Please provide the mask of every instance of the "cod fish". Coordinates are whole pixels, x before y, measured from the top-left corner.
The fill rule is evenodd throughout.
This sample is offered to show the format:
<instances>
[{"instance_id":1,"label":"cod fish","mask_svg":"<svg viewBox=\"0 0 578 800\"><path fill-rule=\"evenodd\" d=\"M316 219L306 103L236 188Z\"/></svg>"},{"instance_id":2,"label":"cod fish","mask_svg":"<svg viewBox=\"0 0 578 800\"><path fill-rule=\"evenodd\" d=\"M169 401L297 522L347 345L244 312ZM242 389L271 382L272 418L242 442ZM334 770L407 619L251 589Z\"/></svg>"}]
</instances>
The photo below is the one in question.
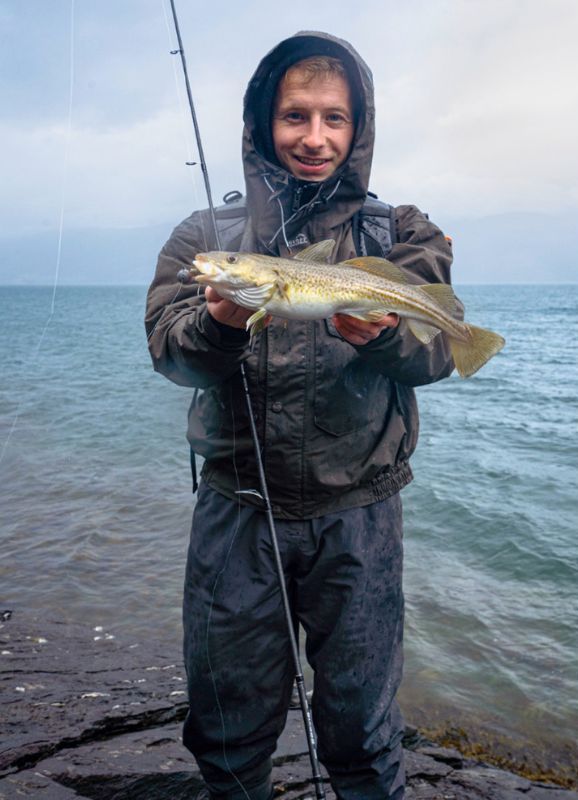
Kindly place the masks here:
<instances>
[{"instance_id":1,"label":"cod fish","mask_svg":"<svg viewBox=\"0 0 578 800\"><path fill-rule=\"evenodd\" d=\"M470 377L504 346L506 340L492 331L462 322L457 316L458 311L457 298L448 284L411 285L400 269L387 260L374 257L358 257L336 264L327 264L335 245L333 240L326 240L305 248L291 259L249 253L211 252L198 254L192 263L198 272L194 277L199 284L212 286L220 296L255 312L246 323L252 337L262 330L269 315L290 319L312 320L328 318L339 313L374 322L392 312L407 320L408 327L421 343L428 344L441 330L447 334L455 366L462 377Z\"/></svg>"}]
</instances>

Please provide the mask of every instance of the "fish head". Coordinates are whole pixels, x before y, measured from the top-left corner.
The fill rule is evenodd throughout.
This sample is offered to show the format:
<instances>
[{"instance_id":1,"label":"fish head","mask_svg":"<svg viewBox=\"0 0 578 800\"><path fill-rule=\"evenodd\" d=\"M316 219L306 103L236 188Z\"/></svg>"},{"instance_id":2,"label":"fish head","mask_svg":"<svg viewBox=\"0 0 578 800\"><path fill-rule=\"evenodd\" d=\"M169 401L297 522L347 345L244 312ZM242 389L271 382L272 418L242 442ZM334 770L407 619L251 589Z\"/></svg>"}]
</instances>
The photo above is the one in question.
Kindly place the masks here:
<instances>
[{"instance_id":1,"label":"fish head","mask_svg":"<svg viewBox=\"0 0 578 800\"><path fill-rule=\"evenodd\" d=\"M266 257L261 257L248 254L215 251L197 254L193 263L199 274L195 276L195 280L202 285L210 285L223 295L233 297L235 291L246 289L268 286L275 283L277 276L275 272L266 262Z\"/></svg>"}]
</instances>

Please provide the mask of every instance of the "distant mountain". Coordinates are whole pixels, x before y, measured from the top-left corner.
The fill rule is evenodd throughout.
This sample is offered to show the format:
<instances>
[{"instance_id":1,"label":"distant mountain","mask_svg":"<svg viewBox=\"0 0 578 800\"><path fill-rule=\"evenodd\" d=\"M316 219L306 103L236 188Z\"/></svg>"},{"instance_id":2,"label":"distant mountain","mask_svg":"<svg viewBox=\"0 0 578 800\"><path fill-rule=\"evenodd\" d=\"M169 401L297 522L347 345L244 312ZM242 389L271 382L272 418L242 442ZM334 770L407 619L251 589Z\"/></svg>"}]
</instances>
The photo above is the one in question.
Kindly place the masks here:
<instances>
[{"instance_id":1,"label":"distant mountain","mask_svg":"<svg viewBox=\"0 0 578 800\"><path fill-rule=\"evenodd\" d=\"M158 253L171 233L172 225L159 225L143 228L117 229L75 229L63 231L61 259L58 281L59 285L97 285L148 284L153 277ZM58 242L58 231L52 231L24 236L0 238L0 285L52 285L55 279Z\"/></svg>"},{"instance_id":2,"label":"distant mountain","mask_svg":"<svg viewBox=\"0 0 578 800\"><path fill-rule=\"evenodd\" d=\"M562 215L550 216L543 214L506 214L474 219L445 218L435 219L453 239L455 259L454 283L578 283L578 213ZM148 284L153 276L158 252L170 234L172 226L168 224L143 228L64 230L61 261L58 279L59 285L99 285ZM0 237L0 285L52 285L55 277L58 236L56 231L14 237Z\"/></svg>"},{"instance_id":3,"label":"distant mountain","mask_svg":"<svg viewBox=\"0 0 578 800\"><path fill-rule=\"evenodd\" d=\"M474 219L447 218L438 222L443 228L445 233L452 236L455 262L453 277L454 283L578 283L578 212L559 215L510 213Z\"/></svg>"}]
</instances>

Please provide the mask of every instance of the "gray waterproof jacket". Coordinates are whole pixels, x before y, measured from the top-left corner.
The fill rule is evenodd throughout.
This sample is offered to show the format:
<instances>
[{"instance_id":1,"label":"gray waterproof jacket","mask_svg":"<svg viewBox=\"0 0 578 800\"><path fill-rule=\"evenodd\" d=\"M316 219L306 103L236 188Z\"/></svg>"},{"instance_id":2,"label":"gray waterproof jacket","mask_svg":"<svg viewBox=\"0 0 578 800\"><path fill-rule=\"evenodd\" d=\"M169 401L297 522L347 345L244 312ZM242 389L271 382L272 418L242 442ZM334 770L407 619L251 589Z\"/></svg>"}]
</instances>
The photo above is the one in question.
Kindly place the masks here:
<instances>
[{"instance_id":1,"label":"gray waterproof jacket","mask_svg":"<svg viewBox=\"0 0 578 800\"><path fill-rule=\"evenodd\" d=\"M454 366L444 333L425 346L414 337L403 321L364 346L354 346L341 338L330 321L274 320L251 347L247 333L218 323L210 315L197 284L178 287L177 272L191 263L197 252L215 249L208 212L196 212L178 226L159 255L156 275L148 294L146 325L154 368L176 383L197 388L189 416L188 438L194 451L204 457L203 478L222 495L260 507L261 501L249 494L237 495L238 490L259 489L258 479L240 375L240 364L245 364L274 515L294 519L317 517L332 511L370 504L403 488L412 478L409 462L418 438L418 414L413 387L449 376ZM349 44L324 34L301 33L281 43L262 61L250 83L245 99L243 154L249 217L240 251L290 256L307 244L331 238L337 242L333 257L337 262L356 256L351 220L366 199L374 141L374 108L372 79L369 69ZM269 118L277 79L291 63L319 52L337 56L346 64L358 103L356 131L351 152L345 163L325 182L305 186L276 163L269 135ZM412 205L396 208L397 242L388 256L415 283L450 282L451 249L442 232Z\"/></svg>"}]
</instances>

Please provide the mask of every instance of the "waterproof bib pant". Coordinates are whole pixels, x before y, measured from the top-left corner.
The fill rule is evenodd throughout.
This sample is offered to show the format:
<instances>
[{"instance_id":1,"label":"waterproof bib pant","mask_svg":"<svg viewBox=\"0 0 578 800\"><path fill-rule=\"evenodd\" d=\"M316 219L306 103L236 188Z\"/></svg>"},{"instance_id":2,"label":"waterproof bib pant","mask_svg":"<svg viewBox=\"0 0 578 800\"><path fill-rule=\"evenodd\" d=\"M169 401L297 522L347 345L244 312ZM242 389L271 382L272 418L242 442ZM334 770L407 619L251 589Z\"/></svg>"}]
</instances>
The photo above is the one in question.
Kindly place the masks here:
<instances>
[{"instance_id":1,"label":"waterproof bib pant","mask_svg":"<svg viewBox=\"0 0 578 800\"><path fill-rule=\"evenodd\" d=\"M318 740L319 757L328 772L333 789L341 800L380 800L403 797L404 776L401 740L404 726L394 697L401 679L403 612L402 575L402 514L399 493L368 506L301 521L276 520L280 549L293 613L305 630L307 658L314 672L313 717ZM190 705L184 728L184 743L195 756L213 798L220 800L268 800L271 795L271 757L286 720L295 675L265 514L251 507L239 505L201 483L194 515L186 571L184 603L184 646Z\"/></svg>"}]
</instances>

